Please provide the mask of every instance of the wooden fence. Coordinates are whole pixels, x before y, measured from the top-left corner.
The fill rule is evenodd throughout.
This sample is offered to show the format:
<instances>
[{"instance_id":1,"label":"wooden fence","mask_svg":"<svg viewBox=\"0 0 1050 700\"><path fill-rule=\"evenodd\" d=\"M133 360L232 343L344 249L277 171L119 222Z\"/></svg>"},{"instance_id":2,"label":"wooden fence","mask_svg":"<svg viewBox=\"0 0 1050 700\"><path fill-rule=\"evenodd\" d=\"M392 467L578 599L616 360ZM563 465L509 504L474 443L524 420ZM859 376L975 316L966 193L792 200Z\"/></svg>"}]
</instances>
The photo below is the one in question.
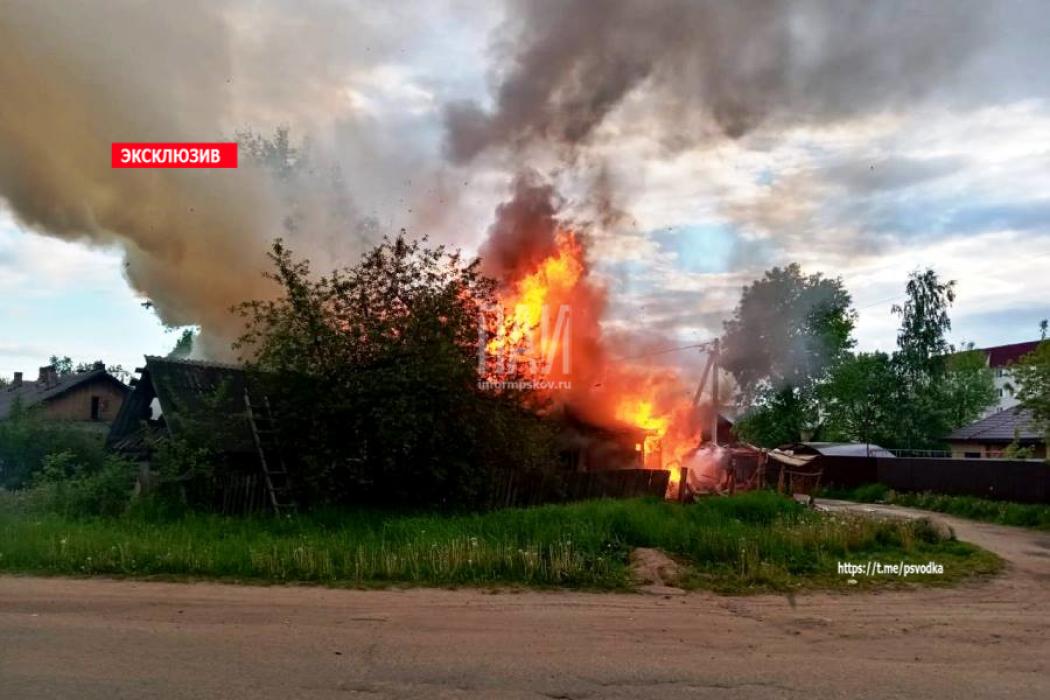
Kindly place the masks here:
<instances>
[{"instance_id":1,"label":"wooden fence","mask_svg":"<svg viewBox=\"0 0 1050 700\"><path fill-rule=\"evenodd\" d=\"M897 491L928 491L953 495L968 495L991 499L1031 503L1050 503L1050 464L1038 461L994 459L890 458L844 457L821 457L816 460L823 469L823 483L848 489L861 484L879 482Z\"/></svg>"}]
</instances>

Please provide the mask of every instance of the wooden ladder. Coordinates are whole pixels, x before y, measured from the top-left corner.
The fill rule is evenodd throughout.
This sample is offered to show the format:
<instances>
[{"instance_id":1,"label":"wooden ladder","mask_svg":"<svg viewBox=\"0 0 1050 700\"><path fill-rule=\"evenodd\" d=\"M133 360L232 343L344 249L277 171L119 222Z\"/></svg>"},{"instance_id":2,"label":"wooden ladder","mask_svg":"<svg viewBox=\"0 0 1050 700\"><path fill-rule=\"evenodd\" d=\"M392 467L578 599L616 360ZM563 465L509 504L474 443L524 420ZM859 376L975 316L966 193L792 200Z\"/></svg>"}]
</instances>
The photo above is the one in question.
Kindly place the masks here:
<instances>
[{"instance_id":1,"label":"wooden ladder","mask_svg":"<svg viewBox=\"0 0 1050 700\"><path fill-rule=\"evenodd\" d=\"M249 391L244 391L244 402L255 445L258 452L267 490L273 510L278 515L295 512L295 504L291 494L289 475L279 448L276 431L268 397L264 396L262 404L253 404Z\"/></svg>"}]
</instances>

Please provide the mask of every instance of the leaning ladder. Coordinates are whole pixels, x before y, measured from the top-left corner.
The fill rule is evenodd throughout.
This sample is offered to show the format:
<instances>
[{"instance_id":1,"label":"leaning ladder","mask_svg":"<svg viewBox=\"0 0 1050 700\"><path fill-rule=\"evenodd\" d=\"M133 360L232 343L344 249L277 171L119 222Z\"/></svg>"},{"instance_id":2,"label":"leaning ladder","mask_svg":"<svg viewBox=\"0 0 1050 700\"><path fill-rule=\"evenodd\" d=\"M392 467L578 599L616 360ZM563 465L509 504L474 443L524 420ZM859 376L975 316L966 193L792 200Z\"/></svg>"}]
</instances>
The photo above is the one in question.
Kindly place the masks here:
<instances>
[{"instance_id":1,"label":"leaning ladder","mask_svg":"<svg viewBox=\"0 0 1050 700\"><path fill-rule=\"evenodd\" d=\"M268 398L264 396L262 404L253 404L250 394L245 390L244 399L248 420L259 457L271 506L276 514L280 515L295 511L295 505L291 495L289 476L277 442L277 435Z\"/></svg>"}]
</instances>

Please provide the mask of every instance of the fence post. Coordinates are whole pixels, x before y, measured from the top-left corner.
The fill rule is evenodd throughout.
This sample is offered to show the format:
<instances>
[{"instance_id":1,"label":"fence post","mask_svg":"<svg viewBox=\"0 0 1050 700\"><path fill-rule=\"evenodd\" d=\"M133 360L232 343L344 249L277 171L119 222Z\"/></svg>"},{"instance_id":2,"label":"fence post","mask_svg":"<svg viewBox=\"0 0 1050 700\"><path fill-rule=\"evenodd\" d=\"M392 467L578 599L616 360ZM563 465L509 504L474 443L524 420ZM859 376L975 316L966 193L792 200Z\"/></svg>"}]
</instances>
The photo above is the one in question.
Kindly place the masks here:
<instances>
[{"instance_id":1,"label":"fence post","mask_svg":"<svg viewBox=\"0 0 1050 700\"><path fill-rule=\"evenodd\" d=\"M687 484L689 469L683 466L684 467L680 467L680 474L678 500L680 502L684 502L687 495Z\"/></svg>"}]
</instances>

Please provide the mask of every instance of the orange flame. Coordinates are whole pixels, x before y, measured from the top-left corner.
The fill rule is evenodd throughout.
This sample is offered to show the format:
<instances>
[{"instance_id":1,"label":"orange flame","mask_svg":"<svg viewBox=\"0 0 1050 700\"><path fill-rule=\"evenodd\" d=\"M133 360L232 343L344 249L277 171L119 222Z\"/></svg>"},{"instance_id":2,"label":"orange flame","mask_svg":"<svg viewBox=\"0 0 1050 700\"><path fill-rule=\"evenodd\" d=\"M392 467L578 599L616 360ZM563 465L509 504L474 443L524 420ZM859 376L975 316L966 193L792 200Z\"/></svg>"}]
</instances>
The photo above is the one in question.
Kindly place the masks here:
<instances>
[{"instance_id":1,"label":"orange flame","mask_svg":"<svg viewBox=\"0 0 1050 700\"><path fill-rule=\"evenodd\" d=\"M518 279L506 281L500 300L504 308L513 314L513 322L487 345L492 354L525 340L546 359L562 352L571 353L571 389L551 389L551 398L577 411L598 425L628 425L645 432L645 438L636 446L642 466L655 469L670 468L672 487L676 491L680 473L678 464L686 452L697 445L698 437L690 396L676 376L661 368L633 365L612 359L605 349L600 326L600 319L604 297L588 276L584 246L574 232L562 230L556 234L556 249L531 269L520 271ZM564 304L571 306L572 320L570 334L571 348L561 347L562 338L540 332L544 308L550 310Z\"/></svg>"}]
</instances>

